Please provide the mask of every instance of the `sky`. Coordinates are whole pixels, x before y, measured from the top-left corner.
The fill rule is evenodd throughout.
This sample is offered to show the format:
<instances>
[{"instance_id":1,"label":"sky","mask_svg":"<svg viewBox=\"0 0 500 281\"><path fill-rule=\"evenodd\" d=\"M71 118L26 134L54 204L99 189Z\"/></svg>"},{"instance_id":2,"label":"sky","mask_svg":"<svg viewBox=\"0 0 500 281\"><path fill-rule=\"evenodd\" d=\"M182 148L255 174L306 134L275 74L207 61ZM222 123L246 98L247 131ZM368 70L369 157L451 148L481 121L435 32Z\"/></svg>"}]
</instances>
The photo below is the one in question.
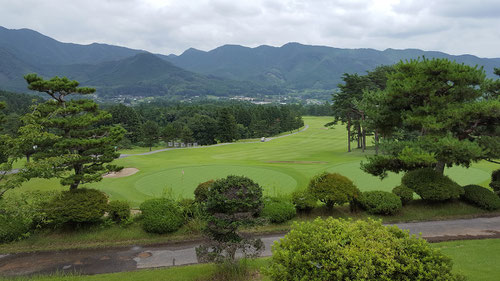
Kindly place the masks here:
<instances>
[{"instance_id":1,"label":"sky","mask_svg":"<svg viewBox=\"0 0 500 281\"><path fill-rule=\"evenodd\" d=\"M63 42L89 44L94 42L118 45L164 54L179 54L191 47L207 51L225 44L236 44L252 47L263 45L280 46L290 42L346 48L373 48L378 50L414 48L446 52L454 55L471 54L481 57L500 57L500 0L383 0L378 1L356 0L157 0L0 0L0 25L10 29L29 28Z\"/></svg>"}]
</instances>

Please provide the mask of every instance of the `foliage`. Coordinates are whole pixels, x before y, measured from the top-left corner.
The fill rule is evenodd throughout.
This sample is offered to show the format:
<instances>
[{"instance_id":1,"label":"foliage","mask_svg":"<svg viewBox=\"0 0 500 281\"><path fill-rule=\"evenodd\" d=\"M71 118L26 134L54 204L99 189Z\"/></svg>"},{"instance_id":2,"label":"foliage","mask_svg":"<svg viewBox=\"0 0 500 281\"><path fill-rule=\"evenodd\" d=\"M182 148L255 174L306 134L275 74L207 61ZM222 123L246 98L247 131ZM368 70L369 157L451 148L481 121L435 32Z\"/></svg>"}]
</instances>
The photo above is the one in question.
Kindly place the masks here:
<instances>
[{"instance_id":1,"label":"foliage","mask_svg":"<svg viewBox=\"0 0 500 281\"><path fill-rule=\"evenodd\" d=\"M192 199L188 198L185 198L180 200L179 199L178 203L182 210L185 217L185 218L190 219L198 217L201 215L201 210L200 212L201 207L199 203Z\"/></svg>"},{"instance_id":2,"label":"foliage","mask_svg":"<svg viewBox=\"0 0 500 281\"><path fill-rule=\"evenodd\" d=\"M491 181L489 185L495 192L496 194L500 196L500 169L499 169L492 172Z\"/></svg>"},{"instance_id":3,"label":"foliage","mask_svg":"<svg viewBox=\"0 0 500 281\"><path fill-rule=\"evenodd\" d=\"M94 101L86 99L71 99L66 102L67 97L76 94L87 95L93 93L95 89L82 87L78 87L79 83L65 78L55 77L49 80L45 80L35 74L29 74L24 77L28 83L28 89L46 93L52 98L48 101L34 106L32 112L24 116L23 120L25 124L20 130L19 142L33 144L36 148L32 156L34 161L28 163L22 172L26 179L40 177L46 178L59 177L62 185L69 185L71 189L75 189L81 184L100 181L104 173L117 169L116 166L108 164L119 156L114 147L123 137L124 131L122 127L104 125L103 123L111 118L110 114L99 109Z\"/></svg>"},{"instance_id":4,"label":"foliage","mask_svg":"<svg viewBox=\"0 0 500 281\"><path fill-rule=\"evenodd\" d=\"M208 197L210 187L214 182L214 180L208 180L210 181L203 182L198 185L194 192L195 201L200 203L206 201Z\"/></svg>"},{"instance_id":5,"label":"foliage","mask_svg":"<svg viewBox=\"0 0 500 281\"><path fill-rule=\"evenodd\" d=\"M457 199L465 193L462 187L448 177L438 172L431 168L422 168L420 169L411 171L405 174L402 178L402 184L411 189L423 199L434 201L442 201L452 199Z\"/></svg>"},{"instance_id":6,"label":"foliage","mask_svg":"<svg viewBox=\"0 0 500 281\"><path fill-rule=\"evenodd\" d=\"M21 239L26 236L29 232L31 228L31 224L30 220L21 216L14 216L6 214L2 214L0 211L0 243L5 243Z\"/></svg>"},{"instance_id":7,"label":"foliage","mask_svg":"<svg viewBox=\"0 0 500 281\"><path fill-rule=\"evenodd\" d=\"M413 201L413 197L414 191L402 184L400 184L392 189L392 193L396 195L401 199L402 205L405 205Z\"/></svg>"},{"instance_id":8,"label":"foliage","mask_svg":"<svg viewBox=\"0 0 500 281\"><path fill-rule=\"evenodd\" d=\"M307 212L312 210L313 209L317 206L317 198L316 198L307 190L299 190L295 191L291 194L292 202L297 210L298 211L303 211Z\"/></svg>"},{"instance_id":9,"label":"foliage","mask_svg":"<svg viewBox=\"0 0 500 281\"><path fill-rule=\"evenodd\" d=\"M262 198L262 188L250 179L242 176L229 176L225 178L216 180L211 186L209 190L205 207L205 211L207 215L207 226L205 232L210 241L196 249L198 260L203 261L214 261L218 263L227 262L234 263L236 251L241 251L244 257L253 257L258 256L264 246L260 239L246 238L238 233L238 227L245 225L251 225L257 223L255 216L261 211L263 203Z\"/></svg>"},{"instance_id":10,"label":"foliage","mask_svg":"<svg viewBox=\"0 0 500 281\"><path fill-rule=\"evenodd\" d=\"M395 194L389 192L381 191L366 191L368 192L363 192L358 200L361 205L363 209L367 210L369 213L374 214L391 215L399 211L402 207L402 203L400 198Z\"/></svg>"},{"instance_id":11,"label":"foliage","mask_svg":"<svg viewBox=\"0 0 500 281\"><path fill-rule=\"evenodd\" d=\"M108 205L108 215L114 222L119 223L129 220L131 216L131 210L129 202L125 201L117 200L113 200L115 201L110 201Z\"/></svg>"},{"instance_id":12,"label":"foliage","mask_svg":"<svg viewBox=\"0 0 500 281\"><path fill-rule=\"evenodd\" d=\"M462 197L465 201L469 202L483 209L488 210L495 210L500 209L500 198L496 194L489 190L481 186L477 185L468 185L464 187L465 192Z\"/></svg>"},{"instance_id":13,"label":"foliage","mask_svg":"<svg viewBox=\"0 0 500 281\"><path fill-rule=\"evenodd\" d=\"M360 192L350 179L337 173L327 173L326 172L313 177L310 182L308 186L308 191L319 200L327 205L327 207L332 208L334 204L340 205L351 202L359 197Z\"/></svg>"},{"instance_id":14,"label":"foliage","mask_svg":"<svg viewBox=\"0 0 500 281\"><path fill-rule=\"evenodd\" d=\"M159 128L158 124L150 120L147 120L141 127L143 140L145 144L149 149L151 151L152 146L156 144L158 142L159 134Z\"/></svg>"},{"instance_id":15,"label":"foliage","mask_svg":"<svg viewBox=\"0 0 500 281\"><path fill-rule=\"evenodd\" d=\"M237 126L236 119L232 113L228 108L224 108L218 113L217 123L218 131L217 135L217 139L221 142L231 142L237 139Z\"/></svg>"},{"instance_id":16,"label":"foliage","mask_svg":"<svg viewBox=\"0 0 500 281\"><path fill-rule=\"evenodd\" d=\"M80 188L62 192L47 204L47 218L50 223L56 226L68 225L73 226L84 224L90 224L98 222L101 220L104 214L108 209L108 197L102 192L95 189Z\"/></svg>"},{"instance_id":17,"label":"foliage","mask_svg":"<svg viewBox=\"0 0 500 281\"><path fill-rule=\"evenodd\" d=\"M173 232L179 229L184 222L184 217L180 206L173 200L165 198L159 198L157 199L152 199L144 201L140 206L140 209L142 213L142 217L143 229L147 232L163 234Z\"/></svg>"},{"instance_id":18,"label":"foliage","mask_svg":"<svg viewBox=\"0 0 500 281\"><path fill-rule=\"evenodd\" d=\"M296 210L294 206L290 201L285 198L268 197L263 198L264 206L260 213L260 216L265 218L269 220L270 222L275 223L282 223L287 221L293 218L296 214Z\"/></svg>"},{"instance_id":19,"label":"foliage","mask_svg":"<svg viewBox=\"0 0 500 281\"><path fill-rule=\"evenodd\" d=\"M9 216L17 218L22 218L23 221L29 222L30 228L35 229L41 228L50 222L47 216L48 210L47 205L59 195L59 192L53 191L28 191L30 192L15 193L11 194L0 200L0 212Z\"/></svg>"},{"instance_id":20,"label":"foliage","mask_svg":"<svg viewBox=\"0 0 500 281\"><path fill-rule=\"evenodd\" d=\"M463 280L452 272L452 261L438 250L432 248L425 240L412 236L395 226L385 227L378 221L354 221L329 218L325 220L318 218L311 222L295 223L287 235L273 246L273 254L270 265L264 271L274 280L418 280Z\"/></svg>"}]
</instances>

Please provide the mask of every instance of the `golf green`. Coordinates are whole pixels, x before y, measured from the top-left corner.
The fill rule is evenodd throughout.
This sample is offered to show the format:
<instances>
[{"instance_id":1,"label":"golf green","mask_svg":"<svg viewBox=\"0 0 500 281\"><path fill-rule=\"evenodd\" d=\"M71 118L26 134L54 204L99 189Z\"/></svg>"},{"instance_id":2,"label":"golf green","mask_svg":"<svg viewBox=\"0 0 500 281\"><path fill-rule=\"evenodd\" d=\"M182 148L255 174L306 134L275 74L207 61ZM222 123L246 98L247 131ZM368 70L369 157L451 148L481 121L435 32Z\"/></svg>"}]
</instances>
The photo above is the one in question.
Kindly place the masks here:
<instances>
[{"instance_id":1,"label":"golf green","mask_svg":"<svg viewBox=\"0 0 500 281\"><path fill-rule=\"evenodd\" d=\"M116 178L106 178L99 182L86 185L86 186L103 190L113 199L129 200L133 206L137 206L146 199L167 194L176 198L192 198L194 190L199 183L212 179L222 178L228 175L244 175L254 180L262 186L266 195L288 194L297 188L305 188L312 177L324 171L340 173L350 178L361 190L382 190L389 191L400 182L401 175L392 174L383 180L365 173L360 168L361 161L365 161L366 156L375 153L371 147L364 153L359 149L353 149L351 153L346 152L346 128L340 125L332 129L325 128L324 124L330 122L332 117L305 117L304 122L309 126L305 131L266 142L238 142L233 144L171 150L147 155L132 155L115 161L118 165L140 169L137 173L126 177ZM469 184L480 184L487 187L492 170L497 168L494 164L483 161L475 164L470 168L454 167L444 172L462 185ZM12 192L21 192L27 190L63 190L57 179L34 179ZM120 152L131 154L138 153L138 149Z\"/></svg>"}]
</instances>

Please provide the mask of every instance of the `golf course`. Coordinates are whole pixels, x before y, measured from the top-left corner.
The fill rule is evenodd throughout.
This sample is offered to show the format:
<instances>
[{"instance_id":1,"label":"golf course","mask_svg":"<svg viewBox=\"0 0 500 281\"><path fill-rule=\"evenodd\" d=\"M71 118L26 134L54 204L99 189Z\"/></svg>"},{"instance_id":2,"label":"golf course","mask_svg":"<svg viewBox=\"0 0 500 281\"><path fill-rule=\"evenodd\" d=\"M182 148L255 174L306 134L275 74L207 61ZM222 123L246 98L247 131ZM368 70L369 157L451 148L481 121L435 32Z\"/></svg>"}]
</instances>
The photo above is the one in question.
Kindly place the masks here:
<instances>
[{"instance_id":1,"label":"golf course","mask_svg":"<svg viewBox=\"0 0 500 281\"><path fill-rule=\"evenodd\" d=\"M174 149L147 155L138 155L147 149L122 150L120 152L129 156L116 160L115 164L128 168L135 168L139 171L132 175L122 177L104 178L101 182L85 185L104 191L113 199L129 200L136 207L146 199L168 195L177 198L192 198L194 190L199 183L212 179L222 178L228 175L244 175L254 180L263 187L265 195L286 195L297 189L305 188L312 176L322 172L336 172L348 177L363 191L372 190L390 191L400 183L401 174L391 174L383 180L365 173L359 168L366 155L375 153L371 145L364 154L357 148L348 154L346 141L347 133L343 125L338 125L333 128L325 128L323 125L331 121L331 117L303 117L307 128L301 132L263 142L255 141L244 141L221 145ZM487 186L494 165L485 161L476 163L469 168L461 167L453 167L444 172L461 185L476 184ZM57 179L33 179L14 191L19 192L30 190L64 190Z\"/></svg>"}]
</instances>

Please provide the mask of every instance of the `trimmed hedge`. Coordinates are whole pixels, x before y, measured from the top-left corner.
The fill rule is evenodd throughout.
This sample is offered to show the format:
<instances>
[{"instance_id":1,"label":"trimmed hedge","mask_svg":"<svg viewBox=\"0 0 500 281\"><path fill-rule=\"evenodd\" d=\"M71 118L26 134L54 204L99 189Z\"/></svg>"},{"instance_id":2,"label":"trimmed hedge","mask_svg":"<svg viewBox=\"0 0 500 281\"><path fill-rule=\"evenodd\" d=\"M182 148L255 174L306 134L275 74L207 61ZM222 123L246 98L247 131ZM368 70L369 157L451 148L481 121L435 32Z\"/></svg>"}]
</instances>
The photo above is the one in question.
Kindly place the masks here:
<instances>
[{"instance_id":1,"label":"trimmed hedge","mask_svg":"<svg viewBox=\"0 0 500 281\"><path fill-rule=\"evenodd\" d=\"M486 210L495 210L500 209L500 198L496 194L489 190L481 186L477 185L468 185L464 187L465 192L462 197L464 200Z\"/></svg>"},{"instance_id":2,"label":"trimmed hedge","mask_svg":"<svg viewBox=\"0 0 500 281\"><path fill-rule=\"evenodd\" d=\"M313 209L317 206L317 198L316 198L307 190L298 190L300 191L295 191L291 194L292 202L297 210L298 211L303 211L307 212L312 210Z\"/></svg>"},{"instance_id":3,"label":"trimmed hedge","mask_svg":"<svg viewBox=\"0 0 500 281\"><path fill-rule=\"evenodd\" d=\"M125 201L115 200L117 201L113 201L109 202L108 207L108 215L114 222L119 223L126 221L131 218L131 210L129 202Z\"/></svg>"},{"instance_id":4,"label":"trimmed hedge","mask_svg":"<svg viewBox=\"0 0 500 281\"><path fill-rule=\"evenodd\" d=\"M326 204L328 208L332 208L335 204L340 205L347 203L352 202L358 198L360 194L359 190L350 179L337 173L326 173L326 172L312 178L308 186L308 191L315 197L322 202Z\"/></svg>"},{"instance_id":5,"label":"trimmed hedge","mask_svg":"<svg viewBox=\"0 0 500 281\"><path fill-rule=\"evenodd\" d=\"M452 263L451 259L442 254L439 249L432 248L424 239L418 238L394 226L385 226L379 221L348 220L328 218L324 220L318 218L311 222L294 223L290 232L282 239L273 245L269 266L262 270L274 281L287 281L305 280L312 281L337 280L371 280L444 281L465 280L462 276L455 275L452 271Z\"/></svg>"},{"instance_id":6,"label":"trimmed hedge","mask_svg":"<svg viewBox=\"0 0 500 281\"><path fill-rule=\"evenodd\" d=\"M48 203L47 210L47 218L53 224L57 226L66 224L71 225L86 224L99 222L108 208L108 198L104 193L95 189L80 188L62 192L50 202Z\"/></svg>"},{"instance_id":7,"label":"trimmed hedge","mask_svg":"<svg viewBox=\"0 0 500 281\"><path fill-rule=\"evenodd\" d=\"M176 202L172 200L164 198L160 198L158 199L152 199L144 201L140 206L140 209L142 213L142 218L143 228L146 232L163 234L176 231L184 224L184 218L182 210Z\"/></svg>"},{"instance_id":8,"label":"trimmed hedge","mask_svg":"<svg viewBox=\"0 0 500 281\"><path fill-rule=\"evenodd\" d=\"M437 172L431 168L423 168L407 172L402 178L402 184L411 189L423 199L433 201L443 201L451 199L457 199L465 193L462 187L448 177Z\"/></svg>"},{"instance_id":9,"label":"trimmed hedge","mask_svg":"<svg viewBox=\"0 0 500 281\"><path fill-rule=\"evenodd\" d=\"M194 193L195 201L199 203L206 202L208 197L207 198L208 194L210 188L214 182L214 180L210 180L199 184L194 191Z\"/></svg>"},{"instance_id":10,"label":"trimmed hedge","mask_svg":"<svg viewBox=\"0 0 500 281\"><path fill-rule=\"evenodd\" d=\"M359 202L363 209L372 214L392 215L397 212L402 208L402 203L400 198L395 194L389 192L381 191L368 191L362 193L359 199Z\"/></svg>"},{"instance_id":11,"label":"trimmed hedge","mask_svg":"<svg viewBox=\"0 0 500 281\"><path fill-rule=\"evenodd\" d=\"M392 193L398 196L400 199L402 203L402 205L405 205L413 201L413 197L414 191L402 184L398 186L397 186L392 189Z\"/></svg>"},{"instance_id":12,"label":"trimmed hedge","mask_svg":"<svg viewBox=\"0 0 500 281\"><path fill-rule=\"evenodd\" d=\"M263 200L264 206L260 214L262 217L267 218L270 222L275 223L282 223L287 221L293 218L296 214L296 210L294 205L289 201L283 198L265 197Z\"/></svg>"},{"instance_id":13,"label":"trimmed hedge","mask_svg":"<svg viewBox=\"0 0 500 281\"><path fill-rule=\"evenodd\" d=\"M492 172L491 181L489 185L494 191L496 194L500 195L500 169L499 169Z\"/></svg>"}]
</instances>

